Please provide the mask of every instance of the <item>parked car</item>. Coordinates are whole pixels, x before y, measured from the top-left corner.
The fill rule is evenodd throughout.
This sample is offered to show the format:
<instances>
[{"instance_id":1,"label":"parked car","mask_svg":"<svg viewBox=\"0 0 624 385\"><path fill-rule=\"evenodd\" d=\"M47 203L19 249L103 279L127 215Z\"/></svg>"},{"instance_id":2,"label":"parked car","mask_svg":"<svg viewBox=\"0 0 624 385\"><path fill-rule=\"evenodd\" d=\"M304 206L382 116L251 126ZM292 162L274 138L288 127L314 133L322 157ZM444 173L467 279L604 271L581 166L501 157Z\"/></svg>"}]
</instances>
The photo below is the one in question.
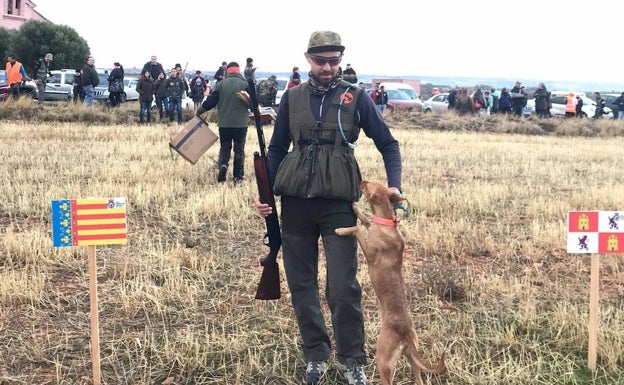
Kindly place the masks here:
<instances>
[{"instance_id":1,"label":"parked car","mask_svg":"<svg viewBox=\"0 0 624 385\"><path fill-rule=\"evenodd\" d=\"M75 69L62 69L60 70L52 70L51 72L54 78L49 80L46 84L46 100L67 100L73 98L73 83L75 76Z\"/></svg>"},{"instance_id":2,"label":"parked car","mask_svg":"<svg viewBox=\"0 0 624 385\"><path fill-rule=\"evenodd\" d=\"M289 82L289 78L277 78L276 80L278 85L278 89L275 102L275 105L278 106L280 102L282 96L286 90Z\"/></svg>"},{"instance_id":3,"label":"parked car","mask_svg":"<svg viewBox=\"0 0 624 385\"><path fill-rule=\"evenodd\" d=\"M6 75L5 70L0 70L0 101L7 99L12 93L12 90L9 85L6 81ZM24 94L28 95L32 98L37 92L37 88L33 81L28 81L20 87L20 94Z\"/></svg>"},{"instance_id":4,"label":"parked car","mask_svg":"<svg viewBox=\"0 0 624 385\"><path fill-rule=\"evenodd\" d=\"M412 99L417 99L422 101L420 97L413 87L409 84L405 83L393 82L382 82L381 81L380 86L384 86L384 87L386 91L391 90L399 90L404 92L409 95Z\"/></svg>"},{"instance_id":5,"label":"parked car","mask_svg":"<svg viewBox=\"0 0 624 385\"><path fill-rule=\"evenodd\" d=\"M387 108L391 111L422 111L423 106L423 102L419 99L412 99L409 95L404 92L400 90L391 89L386 91L388 96ZM369 89L365 91L370 96L373 90Z\"/></svg>"},{"instance_id":6,"label":"parked car","mask_svg":"<svg viewBox=\"0 0 624 385\"><path fill-rule=\"evenodd\" d=\"M428 113L434 112L439 113L444 113L448 112L448 93L441 93L431 97L423 102L423 112Z\"/></svg>"},{"instance_id":7,"label":"parked car","mask_svg":"<svg viewBox=\"0 0 624 385\"><path fill-rule=\"evenodd\" d=\"M555 91L551 93L551 101L552 105L550 112L553 117L565 117L565 108L566 100L570 92ZM583 103L582 110L582 117L587 117L591 118L595 115L596 107L596 102L586 96L585 92L572 92L576 95L580 96ZM613 113L610 107L605 107L603 118L608 119L613 118ZM530 107L534 112L535 102L534 98L527 101L527 107Z\"/></svg>"}]
</instances>

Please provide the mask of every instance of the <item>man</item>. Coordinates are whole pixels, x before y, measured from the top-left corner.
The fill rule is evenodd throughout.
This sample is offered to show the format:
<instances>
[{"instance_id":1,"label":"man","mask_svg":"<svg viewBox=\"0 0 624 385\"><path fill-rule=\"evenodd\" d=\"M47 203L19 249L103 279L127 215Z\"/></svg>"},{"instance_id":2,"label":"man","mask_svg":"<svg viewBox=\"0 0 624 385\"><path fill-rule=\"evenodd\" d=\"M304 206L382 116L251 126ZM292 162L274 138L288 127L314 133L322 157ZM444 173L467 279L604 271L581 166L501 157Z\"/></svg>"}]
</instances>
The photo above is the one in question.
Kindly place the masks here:
<instances>
[{"instance_id":1,"label":"man","mask_svg":"<svg viewBox=\"0 0 624 385\"><path fill-rule=\"evenodd\" d=\"M624 92L622 92L620 96L616 98L615 103L616 104L618 108L617 117L618 120L623 120L624 118Z\"/></svg>"},{"instance_id":2,"label":"man","mask_svg":"<svg viewBox=\"0 0 624 385\"><path fill-rule=\"evenodd\" d=\"M223 61L218 69L213 76L213 79L215 79L217 83L224 79L226 74L227 64L225 61Z\"/></svg>"},{"instance_id":3,"label":"man","mask_svg":"<svg viewBox=\"0 0 624 385\"><path fill-rule=\"evenodd\" d=\"M40 104L44 102L45 96L45 92L48 75L51 79L55 79L54 78L50 70L50 64L53 60L53 56L51 53L47 53L43 59L40 59L35 63L32 77L36 84L38 92L37 93L38 103Z\"/></svg>"},{"instance_id":4,"label":"man","mask_svg":"<svg viewBox=\"0 0 624 385\"><path fill-rule=\"evenodd\" d=\"M99 77L94 65L94 58L91 56L89 56L85 65L82 69L82 75L83 89L85 96L84 102L88 106L92 106L94 102L95 92L94 88L99 85Z\"/></svg>"},{"instance_id":5,"label":"man","mask_svg":"<svg viewBox=\"0 0 624 385\"><path fill-rule=\"evenodd\" d=\"M165 71L162 65L162 64L157 61L157 57L156 55L152 55L150 61L146 62L143 67L141 71L142 76L144 74L146 70L149 71L152 79L157 79L160 73L165 73Z\"/></svg>"},{"instance_id":6,"label":"man","mask_svg":"<svg viewBox=\"0 0 624 385\"><path fill-rule=\"evenodd\" d=\"M381 85L378 90L376 94L376 99L375 103L378 111L379 111L380 115L383 115L383 111L384 112L388 102L388 94L386 90L384 85Z\"/></svg>"},{"instance_id":7,"label":"man","mask_svg":"<svg viewBox=\"0 0 624 385\"><path fill-rule=\"evenodd\" d=\"M595 119L599 119L603 117L604 113L604 109L606 105L606 104L600 93L601 92L595 92L595 96L596 106L595 113L593 117Z\"/></svg>"},{"instance_id":8,"label":"man","mask_svg":"<svg viewBox=\"0 0 624 385\"><path fill-rule=\"evenodd\" d=\"M183 123L182 112L182 98L186 90L186 83L178 76L178 72L174 67L170 72L170 76L167 80L166 87L169 102L169 106L168 110L169 116L169 122L172 123L174 119L174 110L177 110L177 122L179 125Z\"/></svg>"},{"instance_id":9,"label":"man","mask_svg":"<svg viewBox=\"0 0 624 385\"><path fill-rule=\"evenodd\" d=\"M29 79L23 66L22 63L18 62L13 54L7 56L6 72L5 70L7 82L11 88L12 98L18 98L19 96L22 82Z\"/></svg>"},{"instance_id":10,"label":"man","mask_svg":"<svg viewBox=\"0 0 624 385\"><path fill-rule=\"evenodd\" d=\"M343 79L348 82L352 84L356 84L358 82L358 78L356 72L352 67L351 64L346 64L346 68L343 72Z\"/></svg>"},{"instance_id":11,"label":"man","mask_svg":"<svg viewBox=\"0 0 624 385\"><path fill-rule=\"evenodd\" d=\"M276 195L281 196L282 243L283 261L294 310L303 342L303 353L307 366L304 378L304 384L317 384L326 371L332 348L319 298L318 273L319 252L318 239L322 237L327 266L327 286L325 292L329 306L336 344L335 350L345 378L352 385L369 385L362 368L366 361L364 323L361 305L361 287L357 280L357 245L354 237L340 237L333 232L336 228L354 226L357 221L351 205L361 196L359 185L361 179L353 148L361 129L372 139L383 158L389 186L399 195L401 184L401 155L398 143L364 91L342 80L339 75L339 66L345 49L338 34L330 31L318 31L311 34L305 58L310 65L309 81L301 85L287 90L282 98L267 154L268 173ZM272 208L255 197L254 204L259 214L264 217L271 213ZM287 153L293 143L293 152Z\"/></svg>"},{"instance_id":12,"label":"man","mask_svg":"<svg viewBox=\"0 0 624 385\"><path fill-rule=\"evenodd\" d=\"M274 107L276 97L278 89L277 79L275 75L272 75L267 79L262 80L258 85L258 100L260 105L264 107Z\"/></svg>"},{"instance_id":13,"label":"man","mask_svg":"<svg viewBox=\"0 0 624 385\"><path fill-rule=\"evenodd\" d=\"M219 170L217 179L219 183L225 182L232 146L234 151L233 170L233 179L235 184L241 183L244 178L245 145L249 121L248 104L240 99L237 95L240 91L248 91L248 83L241 74L239 64L231 61L226 67L226 74L223 80L217 83L213 91L197 111L197 116L215 107L219 110L218 121L220 146L219 161Z\"/></svg>"},{"instance_id":14,"label":"man","mask_svg":"<svg viewBox=\"0 0 624 385\"><path fill-rule=\"evenodd\" d=\"M510 93L513 111L514 115L519 116L517 117L522 117L523 113L523 109L527 102L527 95L520 81L516 81L515 86L511 89Z\"/></svg>"}]
</instances>

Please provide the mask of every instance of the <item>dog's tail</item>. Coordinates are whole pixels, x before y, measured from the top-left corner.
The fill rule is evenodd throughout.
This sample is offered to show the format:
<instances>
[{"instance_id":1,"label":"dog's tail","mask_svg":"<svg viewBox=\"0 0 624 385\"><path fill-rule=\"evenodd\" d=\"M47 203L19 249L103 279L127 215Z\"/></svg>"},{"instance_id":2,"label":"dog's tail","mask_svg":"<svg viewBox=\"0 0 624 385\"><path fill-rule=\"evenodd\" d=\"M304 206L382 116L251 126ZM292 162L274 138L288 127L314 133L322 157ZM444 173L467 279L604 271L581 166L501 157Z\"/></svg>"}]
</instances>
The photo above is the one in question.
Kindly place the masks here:
<instances>
[{"instance_id":1,"label":"dog's tail","mask_svg":"<svg viewBox=\"0 0 624 385\"><path fill-rule=\"evenodd\" d=\"M405 347L404 354L410 364L415 372L417 372L417 368L423 371L434 374L440 374L446 371L445 358L445 353L443 353L438 363L435 367L424 362L420 356L417 349L418 344L416 335L412 335L412 342L414 343L409 344Z\"/></svg>"}]
</instances>

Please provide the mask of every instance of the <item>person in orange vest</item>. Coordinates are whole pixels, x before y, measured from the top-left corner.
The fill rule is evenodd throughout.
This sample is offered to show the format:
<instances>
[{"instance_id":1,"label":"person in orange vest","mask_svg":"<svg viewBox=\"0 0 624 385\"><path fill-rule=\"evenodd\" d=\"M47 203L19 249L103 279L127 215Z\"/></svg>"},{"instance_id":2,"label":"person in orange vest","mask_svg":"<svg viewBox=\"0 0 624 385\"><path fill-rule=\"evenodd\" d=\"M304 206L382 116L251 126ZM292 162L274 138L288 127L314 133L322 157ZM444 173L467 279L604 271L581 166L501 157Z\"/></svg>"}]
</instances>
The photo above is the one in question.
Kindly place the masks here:
<instances>
[{"instance_id":1,"label":"person in orange vest","mask_svg":"<svg viewBox=\"0 0 624 385\"><path fill-rule=\"evenodd\" d=\"M565 117L568 118L575 117L576 115L576 107L577 101L575 97L574 93L570 92L566 100L565 109Z\"/></svg>"},{"instance_id":2,"label":"person in orange vest","mask_svg":"<svg viewBox=\"0 0 624 385\"><path fill-rule=\"evenodd\" d=\"M23 65L15 59L15 54L11 54L7 56L6 71L7 82L10 86L12 94L12 97L17 98L19 97L22 82L29 80Z\"/></svg>"}]
</instances>

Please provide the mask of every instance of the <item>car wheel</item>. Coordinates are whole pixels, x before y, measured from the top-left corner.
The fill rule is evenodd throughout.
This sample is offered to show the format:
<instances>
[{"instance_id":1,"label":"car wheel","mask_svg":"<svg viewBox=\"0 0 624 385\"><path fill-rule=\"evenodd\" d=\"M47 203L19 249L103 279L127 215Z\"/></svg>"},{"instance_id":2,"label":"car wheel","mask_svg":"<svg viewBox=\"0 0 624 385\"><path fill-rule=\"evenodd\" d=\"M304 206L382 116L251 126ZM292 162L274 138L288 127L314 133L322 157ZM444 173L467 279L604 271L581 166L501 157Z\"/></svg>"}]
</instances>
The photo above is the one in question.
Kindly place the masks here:
<instances>
[{"instance_id":1,"label":"car wheel","mask_svg":"<svg viewBox=\"0 0 624 385\"><path fill-rule=\"evenodd\" d=\"M425 108L423 111L425 114L433 112L432 111L432 110L428 108Z\"/></svg>"}]
</instances>

